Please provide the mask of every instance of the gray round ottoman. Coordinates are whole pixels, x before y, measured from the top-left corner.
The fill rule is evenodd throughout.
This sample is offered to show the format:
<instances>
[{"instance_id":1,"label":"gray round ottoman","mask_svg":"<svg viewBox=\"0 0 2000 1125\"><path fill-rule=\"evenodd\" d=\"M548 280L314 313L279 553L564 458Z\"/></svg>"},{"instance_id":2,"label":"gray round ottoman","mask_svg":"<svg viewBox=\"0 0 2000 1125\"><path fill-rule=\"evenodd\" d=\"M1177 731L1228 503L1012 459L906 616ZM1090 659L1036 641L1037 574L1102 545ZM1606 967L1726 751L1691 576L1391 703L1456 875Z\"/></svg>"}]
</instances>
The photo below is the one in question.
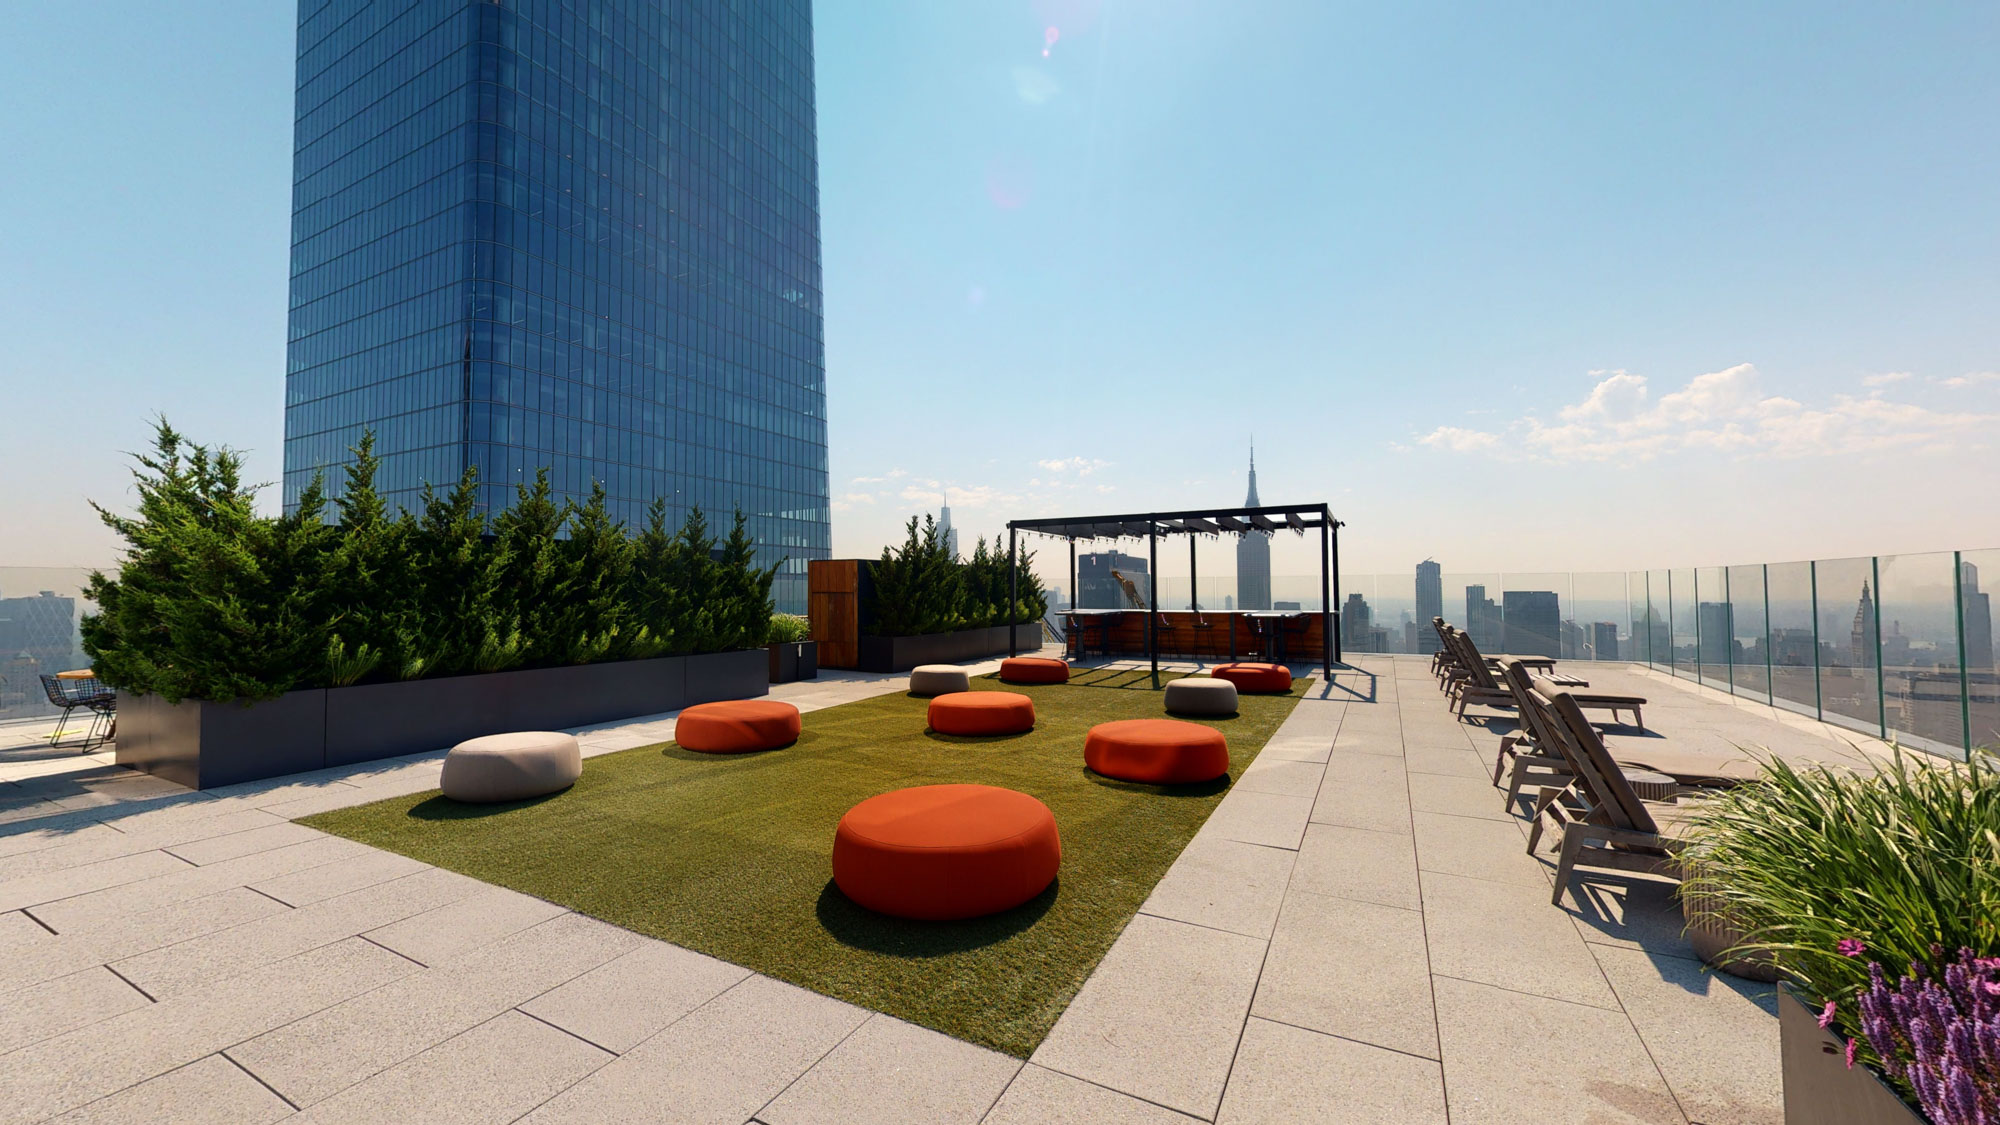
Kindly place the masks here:
<instances>
[{"instance_id":1,"label":"gray round ottoman","mask_svg":"<svg viewBox=\"0 0 2000 1125\"><path fill-rule=\"evenodd\" d=\"M483 803L514 801L545 795L571 786L581 775L580 748L574 736L556 732L518 732L485 736L461 742L446 754L440 784L445 796L462 802Z\"/></svg>"},{"instance_id":2,"label":"gray round ottoman","mask_svg":"<svg viewBox=\"0 0 2000 1125\"><path fill-rule=\"evenodd\" d=\"M916 695L933 696L970 690L969 675L964 669L954 665L935 664L918 666L910 673L910 692Z\"/></svg>"},{"instance_id":3,"label":"gray round ottoman","mask_svg":"<svg viewBox=\"0 0 2000 1125\"><path fill-rule=\"evenodd\" d=\"M1227 680L1208 677L1187 677L1171 681L1166 685L1164 705L1168 712L1199 715L1224 715L1237 713L1238 707L1238 692L1235 684Z\"/></svg>"}]
</instances>

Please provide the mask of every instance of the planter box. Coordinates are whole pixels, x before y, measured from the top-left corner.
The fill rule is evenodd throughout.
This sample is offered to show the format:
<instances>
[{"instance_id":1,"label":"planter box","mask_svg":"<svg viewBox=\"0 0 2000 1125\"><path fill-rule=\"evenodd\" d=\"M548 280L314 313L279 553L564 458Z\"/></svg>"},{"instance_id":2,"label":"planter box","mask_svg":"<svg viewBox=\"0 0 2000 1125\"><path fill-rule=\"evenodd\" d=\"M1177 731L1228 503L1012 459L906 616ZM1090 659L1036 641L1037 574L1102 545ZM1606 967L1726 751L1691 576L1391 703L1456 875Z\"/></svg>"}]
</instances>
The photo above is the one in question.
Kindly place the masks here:
<instances>
[{"instance_id":1,"label":"planter box","mask_svg":"<svg viewBox=\"0 0 2000 1125\"><path fill-rule=\"evenodd\" d=\"M905 672L921 664L966 662L1009 653L1009 626L999 626L946 633L903 637L863 636L859 638L859 669L872 672ZM1041 647L1041 626L1038 621L1012 627L1014 649L1025 652L1036 652Z\"/></svg>"},{"instance_id":2,"label":"planter box","mask_svg":"<svg viewBox=\"0 0 2000 1125\"><path fill-rule=\"evenodd\" d=\"M293 692L274 700L251 704L190 701L172 705L149 695L122 697L115 760L197 789L443 749L471 737L509 731L568 728L675 710L692 703L764 695L768 689L763 651L747 651L494 673Z\"/></svg>"},{"instance_id":3,"label":"planter box","mask_svg":"<svg viewBox=\"0 0 2000 1125\"><path fill-rule=\"evenodd\" d=\"M1836 1032L1818 1027L1816 1011L1808 1007L1787 983L1779 986L1782 1068L1786 1125L1929 1125L1927 1118L1910 1107L1870 1069L1858 1064L1851 1071L1845 1064L1846 1043Z\"/></svg>"},{"instance_id":4,"label":"planter box","mask_svg":"<svg viewBox=\"0 0 2000 1125\"><path fill-rule=\"evenodd\" d=\"M767 646L769 683L778 684L816 678L818 662L817 654L818 644L814 641L773 643Z\"/></svg>"}]
</instances>

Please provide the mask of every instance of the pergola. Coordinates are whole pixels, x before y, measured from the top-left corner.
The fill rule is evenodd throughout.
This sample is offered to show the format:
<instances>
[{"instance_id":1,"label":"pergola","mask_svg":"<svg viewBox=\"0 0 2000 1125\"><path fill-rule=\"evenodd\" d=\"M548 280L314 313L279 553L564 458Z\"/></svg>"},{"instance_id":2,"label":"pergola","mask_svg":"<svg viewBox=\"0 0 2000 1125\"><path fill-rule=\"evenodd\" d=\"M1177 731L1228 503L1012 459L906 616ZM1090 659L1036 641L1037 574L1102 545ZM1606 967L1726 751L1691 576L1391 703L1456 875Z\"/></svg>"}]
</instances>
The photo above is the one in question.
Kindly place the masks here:
<instances>
[{"instance_id":1,"label":"pergola","mask_svg":"<svg viewBox=\"0 0 2000 1125\"><path fill-rule=\"evenodd\" d=\"M1159 658L1159 537L1179 534L1188 535L1191 589L1195 589L1195 536L1291 530L1299 535L1317 527L1320 534L1323 670L1330 676L1332 663L1344 658L1338 633L1338 530L1344 523L1332 517L1329 504L1309 505L1268 505L1153 513L1143 513L1009 521L1010 607L1018 605L1018 534L1024 532L1068 539L1072 605L1077 595L1076 541L1104 539L1146 538L1149 552L1148 645L1153 671L1157 673Z\"/></svg>"}]
</instances>

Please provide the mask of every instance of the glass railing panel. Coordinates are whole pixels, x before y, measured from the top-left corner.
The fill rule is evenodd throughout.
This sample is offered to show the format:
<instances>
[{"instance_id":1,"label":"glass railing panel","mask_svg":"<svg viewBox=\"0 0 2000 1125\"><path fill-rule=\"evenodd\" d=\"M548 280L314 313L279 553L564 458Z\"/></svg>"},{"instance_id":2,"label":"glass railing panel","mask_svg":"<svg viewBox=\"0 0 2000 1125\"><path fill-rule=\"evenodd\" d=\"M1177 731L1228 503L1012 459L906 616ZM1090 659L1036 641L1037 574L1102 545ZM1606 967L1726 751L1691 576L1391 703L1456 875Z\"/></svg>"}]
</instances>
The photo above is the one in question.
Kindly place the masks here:
<instances>
[{"instance_id":1,"label":"glass railing panel","mask_svg":"<svg viewBox=\"0 0 2000 1125\"><path fill-rule=\"evenodd\" d=\"M1647 573L1646 615L1643 624L1646 634L1648 661L1653 666L1670 671L1674 668L1670 619L1671 601L1670 571L1654 570Z\"/></svg>"},{"instance_id":2,"label":"glass railing panel","mask_svg":"<svg viewBox=\"0 0 2000 1125\"><path fill-rule=\"evenodd\" d=\"M1639 663L1649 662L1651 657L1650 612L1648 601L1649 576L1645 571L1627 573L1627 606L1626 629L1621 645L1621 653L1628 660Z\"/></svg>"},{"instance_id":3,"label":"glass railing panel","mask_svg":"<svg viewBox=\"0 0 2000 1125\"><path fill-rule=\"evenodd\" d=\"M1563 624L1571 601L1568 572L1507 572L1502 575L1500 601L1502 624L1501 651L1521 655L1535 655L1559 658L1573 655L1565 651Z\"/></svg>"},{"instance_id":4,"label":"glass railing panel","mask_svg":"<svg viewBox=\"0 0 2000 1125\"><path fill-rule=\"evenodd\" d=\"M1971 745L2000 753L2000 674L1995 668L1996 638L1991 588L2000 584L2000 550L1962 551L1960 558L1959 596L1964 639L1962 648L1966 690L1966 706Z\"/></svg>"},{"instance_id":5,"label":"glass railing panel","mask_svg":"<svg viewBox=\"0 0 2000 1125\"><path fill-rule=\"evenodd\" d=\"M1694 569L1688 568L1669 571L1669 624L1671 631L1672 668L1675 674L1691 679L1699 679L1696 624L1696 594Z\"/></svg>"},{"instance_id":6,"label":"glass railing panel","mask_svg":"<svg viewBox=\"0 0 2000 1125\"><path fill-rule=\"evenodd\" d=\"M1763 565L1728 567L1725 574L1732 659L1731 676L1736 694L1755 699L1770 700L1769 655Z\"/></svg>"},{"instance_id":7,"label":"glass railing panel","mask_svg":"<svg viewBox=\"0 0 2000 1125\"><path fill-rule=\"evenodd\" d=\"M83 594L91 571L77 568L0 567L0 723L22 720L40 720L61 712L50 703L41 676L88 668L89 661L82 651L79 624L83 615L96 609Z\"/></svg>"},{"instance_id":8,"label":"glass railing panel","mask_svg":"<svg viewBox=\"0 0 2000 1125\"><path fill-rule=\"evenodd\" d=\"M1730 604L1726 569L1721 566L1695 569L1692 594L1698 679L1705 684L1733 691L1732 669L1735 662L1733 625L1730 620Z\"/></svg>"},{"instance_id":9,"label":"glass railing panel","mask_svg":"<svg viewBox=\"0 0 2000 1125\"><path fill-rule=\"evenodd\" d=\"M1819 633L1821 658L1820 681L1821 704L1824 717L1842 719L1859 730L1880 732L1882 715L1880 689L1874 560L1869 557L1819 561L1816 565Z\"/></svg>"},{"instance_id":10,"label":"glass railing panel","mask_svg":"<svg viewBox=\"0 0 2000 1125\"><path fill-rule=\"evenodd\" d=\"M1386 651L1394 653L1432 653L1436 647L1436 635L1427 617L1420 621L1417 617L1415 576L1412 572L1399 574L1379 574L1374 576L1376 599L1372 607L1374 626L1385 631Z\"/></svg>"},{"instance_id":11,"label":"glass railing panel","mask_svg":"<svg viewBox=\"0 0 2000 1125\"><path fill-rule=\"evenodd\" d=\"M1341 599L1339 604L1342 647L1345 652L1380 653L1397 651L1391 644L1391 632L1400 640L1400 631L1394 628L1394 620L1386 628L1382 621L1382 607L1378 589L1378 575L1371 574L1343 574L1340 579ZM1311 603L1300 602L1309 608L1317 608L1318 602L1316 593Z\"/></svg>"},{"instance_id":12,"label":"glass railing panel","mask_svg":"<svg viewBox=\"0 0 2000 1125\"><path fill-rule=\"evenodd\" d=\"M1617 572L1577 572L1570 576L1573 604L1571 620L1578 631L1580 648L1573 658L1587 661L1633 659L1625 642L1630 630L1630 609L1626 574Z\"/></svg>"},{"instance_id":13,"label":"glass railing panel","mask_svg":"<svg viewBox=\"0 0 2000 1125\"><path fill-rule=\"evenodd\" d=\"M1501 605L1503 578L1499 573L1473 573L1455 574L1447 571L1441 576L1444 617L1446 621L1466 631L1483 654L1504 652L1504 622Z\"/></svg>"},{"instance_id":14,"label":"glass railing panel","mask_svg":"<svg viewBox=\"0 0 2000 1125\"><path fill-rule=\"evenodd\" d=\"M1817 674L1818 654L1814 617L1813 574L1810 562L1774 563L1766 567L1769 637L1773 703L1817 717L1819 710Z\"/></svg>"},{"instance_id":15,"label":"glass railing panel","mask_svg":"<svg viewBox=\"0 0 2000 1125\"><path fill-rule=\"evenodd\" d=\"M1880 660L1881 664L1883 718L1890 737L1928 750L1951 753L1965 749L1966 717L1963 702L1954 554L1946 552L1882 557L1875 561L1880 584L1876 609L1881 626Z\"/></svg>"}]
</instances>

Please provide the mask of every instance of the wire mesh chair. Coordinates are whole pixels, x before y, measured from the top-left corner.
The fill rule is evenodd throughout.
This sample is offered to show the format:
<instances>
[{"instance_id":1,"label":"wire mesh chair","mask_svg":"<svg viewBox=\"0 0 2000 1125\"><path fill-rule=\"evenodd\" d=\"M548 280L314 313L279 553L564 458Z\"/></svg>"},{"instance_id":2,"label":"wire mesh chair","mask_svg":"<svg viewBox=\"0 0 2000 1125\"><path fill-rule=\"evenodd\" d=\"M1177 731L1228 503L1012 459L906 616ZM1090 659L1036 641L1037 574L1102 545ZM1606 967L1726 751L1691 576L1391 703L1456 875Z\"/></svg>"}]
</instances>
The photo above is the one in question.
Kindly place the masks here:
<instances>
[{"instance_id":1,"label":"wire mesh chair","mask_svg":"<svg viewBox=\"0 0 2000 1125\"><path fill-rule=\"evenodd\" d=\"M115 730L116 693L94 678L66 679L44 674L40 679L50 703L63 710L58 726L48 739L52 748L64 745L62 738L71 715L78 707L92 712L92 720L84 735L80 751L86 753L110 739Z\"/></svg>"}]
</instances>

